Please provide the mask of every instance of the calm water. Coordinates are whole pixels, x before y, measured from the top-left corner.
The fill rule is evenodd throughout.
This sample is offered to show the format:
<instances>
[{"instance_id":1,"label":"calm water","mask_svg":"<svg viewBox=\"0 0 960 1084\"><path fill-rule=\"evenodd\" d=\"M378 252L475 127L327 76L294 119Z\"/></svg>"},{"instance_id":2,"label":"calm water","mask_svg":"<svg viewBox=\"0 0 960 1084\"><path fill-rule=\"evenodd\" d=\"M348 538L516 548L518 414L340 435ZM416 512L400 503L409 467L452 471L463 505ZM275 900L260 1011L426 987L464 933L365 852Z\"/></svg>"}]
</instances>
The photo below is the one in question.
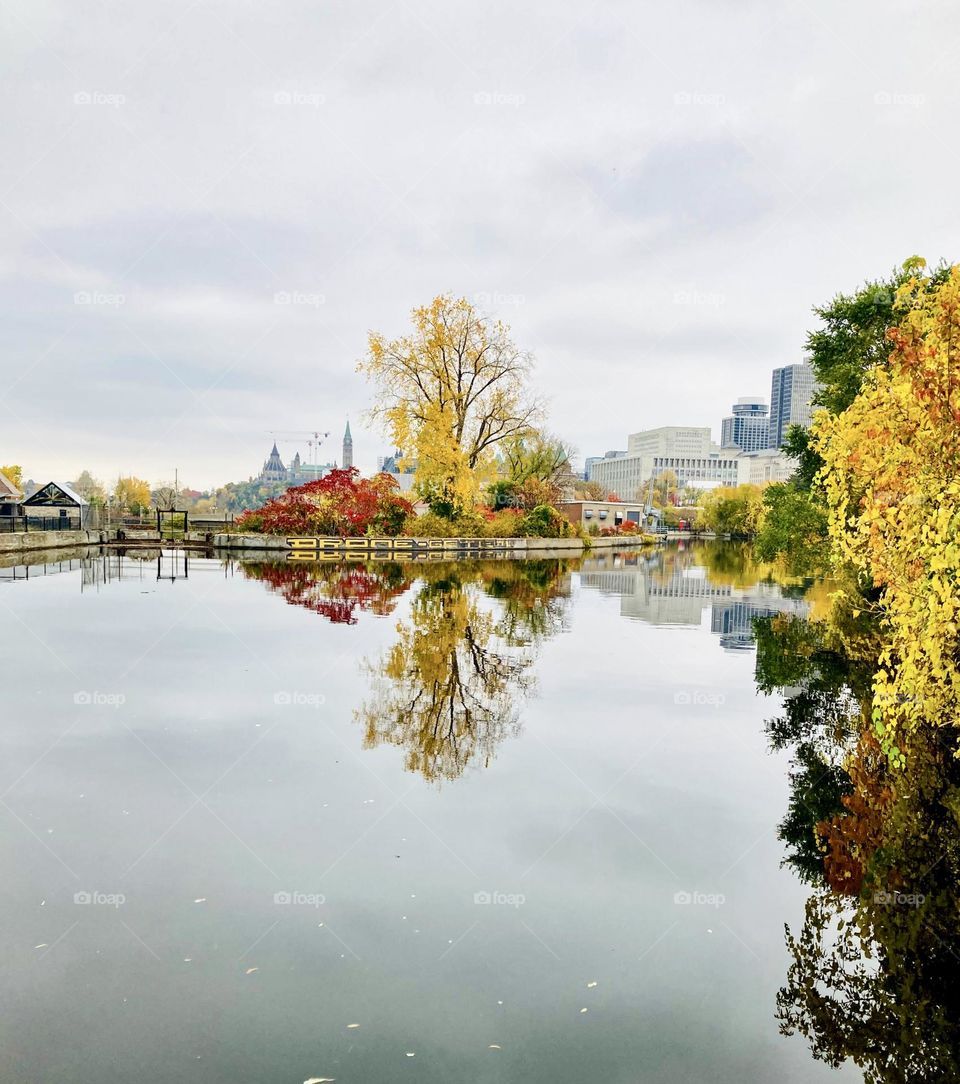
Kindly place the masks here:
<instances>
[{"instance_id":1,"label":"calm water","mask_svg":"<svg viewBox=\"0 0 960 1084\"><path fill-rule=\"evenodd\" d=\"M0 571L0 653L3 659L0 848L1 1080L272 1082L515 1081L813 1081L837 1076L776 1028L773 1003L788 967L783 924L799 925L808 889L786 868L776 831L789 799L786 758L770 754L763 724L780 705L755 693L751 619L757 614L806 612L804 592L757 581L740 550L718 547L574 562L353 566L239 564L177 555L91 559Z\"/></svg>"}]
</instances>

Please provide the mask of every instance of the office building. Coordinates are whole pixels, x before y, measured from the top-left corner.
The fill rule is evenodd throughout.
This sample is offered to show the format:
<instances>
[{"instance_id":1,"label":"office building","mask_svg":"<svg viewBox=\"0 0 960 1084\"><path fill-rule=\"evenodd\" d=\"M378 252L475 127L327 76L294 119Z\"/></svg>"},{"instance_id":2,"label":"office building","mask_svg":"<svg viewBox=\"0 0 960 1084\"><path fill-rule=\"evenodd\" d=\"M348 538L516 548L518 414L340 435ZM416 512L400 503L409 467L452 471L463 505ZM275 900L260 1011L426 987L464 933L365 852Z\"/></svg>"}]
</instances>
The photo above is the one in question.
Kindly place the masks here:
<instances>
[{"instance_id":1,"label":"office building","mask_svg":"<svg viewBox=\"0 0 960 1084\"><path fill-rule=\"evenodd\" d=\"M731 415L721 420L721 448L737 448L745 452L753 452L767 448L770 428L768 407L763 399L751 397L740 397L733 406Z\"/></svg>"},{"instance_id":2,"label":"office building","mask_svg":"<svg viewBox=\"0 0 960 1084\"><path fill-rule=\"evenodd\" d=\"M774 369L772 376L768 448L781 448L790 426L795 424L809 426L812 418L811 400L817 388L812 368L807 362Z\"/></svg>"}]
</instances>

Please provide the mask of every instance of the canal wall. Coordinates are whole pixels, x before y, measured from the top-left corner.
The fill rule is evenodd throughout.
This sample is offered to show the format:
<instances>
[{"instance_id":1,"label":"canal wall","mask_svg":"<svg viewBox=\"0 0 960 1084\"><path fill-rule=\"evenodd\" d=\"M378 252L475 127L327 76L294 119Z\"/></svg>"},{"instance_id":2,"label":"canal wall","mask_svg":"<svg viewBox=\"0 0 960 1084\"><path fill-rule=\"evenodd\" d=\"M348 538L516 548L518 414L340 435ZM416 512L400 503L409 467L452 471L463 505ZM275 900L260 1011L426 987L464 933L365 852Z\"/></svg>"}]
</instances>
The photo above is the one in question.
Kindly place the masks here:
<instances>
[{"instance_id":1,"label":"canal wall","mask_svg":"<svg viewBox=\"0 0 960 1084\"><path fill-rule=\"evenodd\" d=\"M591 538L588 547L581 538L383 538L287 537L240 533L221 534L191 531L181 539L188 544L208 546L240 555L251 554L303 559L355 557L397 558L425 556L521 557L554 556L639 548L653 544L649 538L625 536ZM0 534L0 557L15 557L41 551L72 549L108 544L119 545L161 545L163 541L156 531L144 530L119 532L105 529L15 532Z\"/></svg>"},{"instance_id":2,"label":"canal wall","mask_svg":"<svg viewBox=\"0 0 960 1084\"><path fill-rule=\"evenodd\" d=\"M212 535L213 548L238 552L308 560L320 558L366 557L395 558L430 556L521 557L553 556L620 549L634 549L653 544L649 539L626 536L591 538L588 546L581 538L550 538L528 537L493 538L420 538L392 537L386 538L288 537L239 533Z\"/></svg>"},{"instance_id":3,"label":"canal wall","mask_svg":"<svg viewBox=\"0 0 960 1084\"><path fill-rule=\"evenodd\" d=\"M79 529L74 530L34 531L4 533L0 534L0 555L17 555L42 550L70 548L101 544L108 540L109 531Z\"/></svg>"}]
</instances>

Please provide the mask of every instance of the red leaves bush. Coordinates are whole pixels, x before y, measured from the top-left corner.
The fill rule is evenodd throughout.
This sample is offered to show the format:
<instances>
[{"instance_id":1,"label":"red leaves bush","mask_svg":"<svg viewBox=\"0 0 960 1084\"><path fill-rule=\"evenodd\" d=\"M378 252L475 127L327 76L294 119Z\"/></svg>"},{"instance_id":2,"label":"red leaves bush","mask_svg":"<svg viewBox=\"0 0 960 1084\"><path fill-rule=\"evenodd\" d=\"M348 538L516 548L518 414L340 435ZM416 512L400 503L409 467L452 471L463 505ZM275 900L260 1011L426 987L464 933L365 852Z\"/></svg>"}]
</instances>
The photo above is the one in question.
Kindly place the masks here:
<instances>
[{"instance_id":1,"label":"red leaves bush","mask_svg":"<svg viewBox=\"0 0 960 1084\"><path fill-rule=\"evenodd\" d=\"M356 468L332 470L321 479L288 489L284 494L267 502L261 508L243 513L236 521L241 530L267 534L289 535L359 537L369 534L392 536L401 533L408 518L414 514L413 505L400 495L397 482L388 475L381 473L370 479L361 479Z\"/></svg>"}]
</instances>

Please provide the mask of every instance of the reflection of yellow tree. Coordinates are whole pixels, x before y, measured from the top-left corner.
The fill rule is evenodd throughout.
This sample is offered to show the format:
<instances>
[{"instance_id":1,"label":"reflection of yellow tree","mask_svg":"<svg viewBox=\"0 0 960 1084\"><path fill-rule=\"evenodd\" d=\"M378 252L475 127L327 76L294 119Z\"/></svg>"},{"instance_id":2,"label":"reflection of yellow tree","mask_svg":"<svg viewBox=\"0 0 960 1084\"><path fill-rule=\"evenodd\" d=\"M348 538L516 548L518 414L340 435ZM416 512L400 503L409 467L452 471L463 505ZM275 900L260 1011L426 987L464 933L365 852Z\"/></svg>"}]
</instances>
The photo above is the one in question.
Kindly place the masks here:
<instances>
[{"instance_id":1,"label":"reflection of yellow tree","mask_svg":"<svg viewBox=\"0 0 960 1084\"><path fill-rule=\"evenodd\" d=\"M855 894L837 892L834 886L818 889L808 901L804 925L797 936L788 934L787 942L793 961L778 999L778 1018L784 1032L798 1031L809 1039L814 1056L836 1067L850 1058L863 1070L866 1084L955 1081L960 1079L960 984L955 980L960 959L960 836L958 821L958 763L953 754L934 744L924 749L912 742L906 772L896 776L896 797L876 793L876 778L864 786L859 780L846 812L846 836L865 843L854 864L862 870L864 881Z\"/></svg>"},{"instance_id":2,"label":"reflection of yellow tree","mask_svg":"<svg viewBox=\"0 0 960 1084\"><path fill-rule=\"evenodd\" d=\"M814 1057L836 1067L852 1059L870 1084L960 1080L960 985L955 981L960 958L960 769L956 743L943 731L917 732L908 739L905 768L893 769L871 727L872 679L881 642L865 599L852 605L850 595L840 595L827 623L774 619L761 631L758 658L760 688L791 687L784 718L771 723L771 736L779 746L794 744L791 809L780 834L795 850L789 861L814 885L801 930L786 935L792 963L777 999L777 1017L784 1033L799 1032L809 1040Z\"/></svg>"},{"instance_id":3,"label":"reflection of yellow tree","mask_svg":"<svg viewBox=\"0 0 960 1084\"><path fill-rule=\"evenodd\" d=\"M557 591L557 575L551 576L549 586L539 589L529 583L523 591L515 585L523 579L521 568L504 564L491 573L488 566L454 565L428 567L426 581L412 603L410 620L398 623L396 644L377 662L369 664L374 694L355 713L365 727L364 746L369 749L385 742L406 749L405 767L433 781L458 778L470 763L488 765L501 741L518 732L519 705L533 687L531 645L546 633L541 607L532 602ZM514 582L513 599L499 611L484 603L481 583L502 585L504 576ZM530 592L521 607L515 594ZM526 623L527 635L519 635L518 628Z\"/></svg>"}]
</instances>

